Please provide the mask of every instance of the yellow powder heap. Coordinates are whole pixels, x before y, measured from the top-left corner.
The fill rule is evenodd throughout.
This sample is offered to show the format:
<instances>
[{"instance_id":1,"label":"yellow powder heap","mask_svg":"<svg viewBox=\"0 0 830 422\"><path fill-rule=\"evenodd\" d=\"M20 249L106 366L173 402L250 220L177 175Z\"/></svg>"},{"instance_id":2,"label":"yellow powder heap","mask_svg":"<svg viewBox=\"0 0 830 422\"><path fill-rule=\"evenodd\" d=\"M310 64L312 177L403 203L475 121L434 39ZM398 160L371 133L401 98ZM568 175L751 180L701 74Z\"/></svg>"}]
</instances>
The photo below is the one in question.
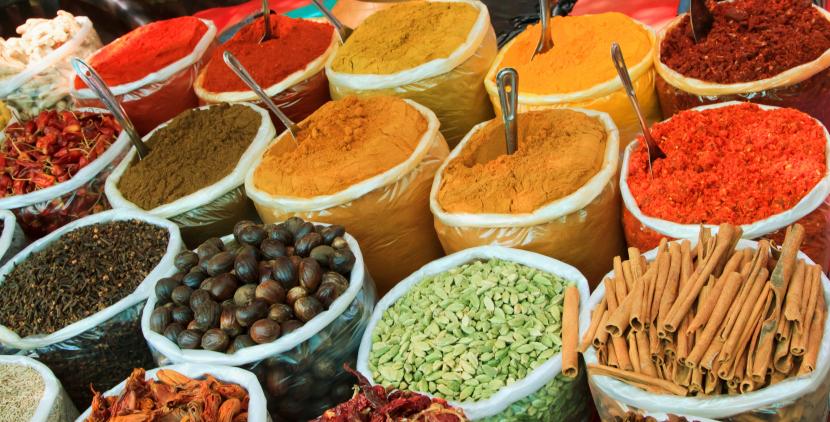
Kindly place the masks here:
<instances>
[{"instance_id":1,"label":"yellow powder heap","mask_svg":"<svg viewBox=\"0 0 830 422\"><path fill-rule=\"evenodd\" d=\"M426 118L417 110L403 100L395 97L375 97L361 98L350 96L338 101L328 102L301 123L297 138L298 146L290 139L283 139L268 149L254 174L254 183L257 188L273 195L306 198L337 193L352 185L382 173L403 162L411 156L428 126Z\"/></svg>"},{"instance_id":2,"label":"yellow powder heap","mask_svg":"<svg viewBox=\"0 0 830 422\"><path fill-rule=\"evenodd\" d=\"M537 94L561 94L584 90L617 77L617 73L611 59L610 52L612 41L620 44L626 64L630 68L644 59L651 49L651 41L647 30L630 18L620 13L613 12L594 15L563 17L554 17L551 24L554 47L530 61L540 37L540 24L531 26L518 36L505 54L499 68L512 67L518 71L520 78L520 91Z\"/></svg>"},{"instance_id":3,"label":"yellow powder heap","mask_svg":"<svg viewBox=\"0 0 830 422\"><path fill-rule=\"evenodd\" d=\"M356 74L391 74L415 67L436 59L446 58L465 42L479 14L478 9L467 3L427 2L416 1L399 4L374 13L361 24L338 51L332 65L333 71Z\"/></svg>"},{"instance_id":4,"label":"yellow powder heap","mask_svg":"<svg viewBox=\"0 0 830 422\"><path fill-rule=\"evenodd\" d=\"M461 153L448 164L444 171L437 198L440 205L446 212L465 213L492 213L509 214L530 213L547 204L572 193L581 187L601 169L604 157L607 139L605 128L600 120L572 110L558 109L535 111L521 114L517 117L519 124L519 139L517 151L512 155L507 155L502 120L493 120L473 135Z\"/></svg>"}]
</instances>

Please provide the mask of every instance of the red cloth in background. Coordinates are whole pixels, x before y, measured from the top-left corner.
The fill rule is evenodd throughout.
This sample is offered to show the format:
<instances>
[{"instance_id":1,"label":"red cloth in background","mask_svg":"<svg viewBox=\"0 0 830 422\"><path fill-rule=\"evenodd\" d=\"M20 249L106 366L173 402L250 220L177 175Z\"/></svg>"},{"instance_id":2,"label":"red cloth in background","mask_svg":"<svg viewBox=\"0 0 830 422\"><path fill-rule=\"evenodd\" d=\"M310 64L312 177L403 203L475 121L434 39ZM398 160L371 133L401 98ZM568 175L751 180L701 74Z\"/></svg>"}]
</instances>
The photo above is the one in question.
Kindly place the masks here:
<instances>
[{"instance_id":1,"label":"red cloth in background","mask_svg":"<svg viewBox=\"0 0 830 422\"><path fill-rule=\"evenodd\" d=\"M659 29L670 20L676 16L679 3L679 0L579 0L572 12L573 15L593 14L611 11L615 11L620 12L651 26L655 29Z\"/></svg>"},{"instance_id":2,"label":"red cloth in background","mask_svg":"<svg viewBox=\"0 0 830 422\"><path fill-rule=\"evenodd\" d=\"M252 0L240 5L220 8L215 8L204 10L195 14L194 16L203 19L211 20L217 25L217 33L221 33L223 29L240 21L261 9L261 1L256 0ZM297 8L310 4L310 0L269 0L272 11L278 14L282 14Z\"/></svg>"}]
</instances>

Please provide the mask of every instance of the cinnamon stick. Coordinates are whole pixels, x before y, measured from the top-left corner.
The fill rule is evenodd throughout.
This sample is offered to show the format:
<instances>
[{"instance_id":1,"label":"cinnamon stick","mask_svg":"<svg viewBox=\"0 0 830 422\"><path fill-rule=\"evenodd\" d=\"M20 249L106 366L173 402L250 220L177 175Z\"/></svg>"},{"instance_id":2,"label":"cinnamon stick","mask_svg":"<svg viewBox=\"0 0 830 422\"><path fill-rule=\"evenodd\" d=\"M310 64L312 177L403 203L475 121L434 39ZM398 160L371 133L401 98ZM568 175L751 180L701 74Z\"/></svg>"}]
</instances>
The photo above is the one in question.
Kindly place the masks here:
<instances>
[{"instance_id":1,"label":"cinnamon stick","mask_svg":"<svg viewBox=\"0 0 830 422\"><path fill-rule=\"evenodd\" d=\"M606 366L594 364L589 364L588 367L589 372L598 375L610 376L626 382L635 382L647 385L652 385L676 395L683 396L687 395L687 390L669 381L663 380L644 374L636 373L629 371L624 371Z\"/></svg>"},{"instance_id":2,"label":"cinnamon stick","mask_svg":"<svg viewBox=\"0 0 830 422\"><path fill-rule=\"evenodd\" d=\"M736 272L732 272L728 274L722 291L717 299L717 303L711 312L701 335L697 336L695 345L686 360L686 365L693 367L697 365L714 338L730 306L734 301L739 287L742 281L740 274ZM715 294L713 290L710 296Z\"/></svg>"},{"instance_id":3,"label":"cinnamon stick","mask_svg":"<svg viewBox=\"0 0 830 422\"><path fill-rule=\"evenodd\" d=\"M791 353L795 356L803 356L806 351L811 326L816 308L819 295L821 295L821 267L815 266L810 266L807 270L808 274L805 283L810 287L805 291L809 291L809 296L807 296L807 304L803 318L804 322L801 330L797 330L791 345Z\"/></svg>"},{"instance_id":4,"label":"cinnamon stick","mask_svg":"<svg viewBox=\"0 0 830 422\"><path fill-rule=\"evenodd\" d=\"M599 327L597 330L592 343L595 348L599 348L605 345L609 334L607 330L603 328L606 326L608 316L608 312L607 310L602 313L600 318Z\"/></svg>"},{"instance_id":5,"label":"cinnamon stick","mask_svg":"<svg viewBox=\"0 0 830 422\"><path fill-rule=\"evenodd\" d=\"M819 294L816 309L814 313L810 328L809 339L807 344L807 348L800 367L797 375L803 375L811 372L815 369L818 355L821 345L824 330L826 315L826 307L823 290Z\"/></svg>"},{"instance_id":6,"label":"cinnamon stick","mask_svg":"<svg viewBox=\"0 0 830 422\"><path fill-rule=\"evenodd\" d=\"M803 318L804 311L801 301L803 295L803 291L807 275L807 267L804 261L799 260L792 281L789 285L786 296L784 310L784 318L786 321L793 322L797 331L802 330Z\"/></svg>"},{"instance_id":7,"label":"cinnamon stick","mask_svg":"<svg viewBox=\"0 0 830 422\"><path fill-rule=\"evenodd\" d=\"M582 340L580 348L580 352L584 353L588 348L591 344L592 339L595 337L597 329L598 329L602 315L605 311L607 307L606 299L604 296L600 303L592 312L592 316L591 321L589 327Z\"/></svg>"},{"instance_id":8,"label":"cinnamon stick","mask_svg":"<svg viewBox=\"0 0 830 422\"><path fill-rule=\"evenodd\" d=\"M561 333L562 343L561 347L562 359L562 373L565 377L574 378L578 375L578 358L577 351L579 324L579 293L576 285L570 285L565 289L564 298L564 308L562 316L562 326Z\"/></svg>"}]
</instances>

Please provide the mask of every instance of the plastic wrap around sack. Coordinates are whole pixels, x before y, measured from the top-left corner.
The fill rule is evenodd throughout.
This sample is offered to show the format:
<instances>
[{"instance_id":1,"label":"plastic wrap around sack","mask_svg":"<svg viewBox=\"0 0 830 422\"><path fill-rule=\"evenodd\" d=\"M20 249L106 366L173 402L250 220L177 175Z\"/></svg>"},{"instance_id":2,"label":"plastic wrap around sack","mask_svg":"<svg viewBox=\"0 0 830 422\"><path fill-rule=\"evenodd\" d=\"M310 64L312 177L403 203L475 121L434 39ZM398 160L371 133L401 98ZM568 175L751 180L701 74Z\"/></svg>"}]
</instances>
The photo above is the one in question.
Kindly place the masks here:
<instances>
[{"instance_id":1,"label":"plastic wrap around sack","mask_svg":"<svg viewBox=\"0 0 830 422\"><path fill-rule=\"evenodd\" d=\"M216 27L212 21L201 20L207 27L207 31L189 54L165 67L150 73L138 80L110 87L113 94L124 109L140 134L146 134L162 123L171 119L185 110L198 106L198 99L193 89L193 84L201 67L210 56L210 51L215 45ZM104 106L90 88L76 88L74 75L71 81L71 92L78 105L100 107Z\"/></svg>"},{"instance_id":2,"label":"plastic wrap around sack","mask_svg":"<svg viewBox=\"0 0 830 422\"><path fill-rule=\"evenodd\" d=\"M137 219L166 229L169 234L169 242L164 256L133 292L105 309L47 335L33 335L22 338L5 326L0 326L0 354L20 354L36 358L48 366L61 381L65 389L76 405L81 408L88 405L91 398L88 384L92 383L98 388L110 388L124 378L123 374L115 373L115 369L128 372L134 367L140 367L152 362L150 353L142 339L140 329L140 313L145 300L152 293L157 280L173 274L174 257L183 249L178 227L169 221L143 213L127 210L112 210L90 216L67 225L28 246L0 269L0 283L20 263L33 253L41 250L65 234L78 228L99 223Z\"/></svg>"},{"instance_id":3,"label":"plastic wrap around sack","mask_svg":"<svg viewBox=\"0 0 830 422\"><path fill-rule=\"evenodd\" d=\"M243 185L245 174L254 164L260 152L274 137L275 130L266 110L249 103L239 103L251 108L261 116L261 123L255 136L232 172L213 184L209 185L176 200L146 211L152 215L169 219L179 225L185 244L190 248L194 248L208 238L221 236L232 231L237 221L256 218L256 213L250 201L245 195ZM107 180L105 187L106 196L113 208L141 210L139 206L125 198L119 190L118 183L131 164L137 160L136 150L132 147L126 157ZM166 122L142 138L145 142L151 138L155 132L171 122ZM211 106L202 106L201 111Z\"/></svg>"},{"instance_id":4,"label":"plastic wrap around sack","mask_svg":"<svg viewBox=\"0 0 830 422\"><path fill-rule=\"evenodd\" d=\"M151 295L145 306L141 321L142 331L159 365L174 363L190 363L237 366L256 373L265 392L270 411L275 420L297 421L315 418L326 410L351 397L356 379L341 368L344 363L354 366L361 337L371 315L376 299L374 284L365 266L358 242L348 233L344 236L356 259L349 278L349 288L325 310L298 329L271 342L241 349L232 354L203 350L183 350L164 336L151 330L150 317L157 304L156 295ZM222 238L226 245L234 243L233 235ZM176 271L170 261L170 272Z\"/></svg>"},{"instance_id":5,"label":"plastic wrap around sack","mask_svg":"<svg viewBox=\"0 0 830 422\"><path fill-rule=\"evenodd\" d=\"M4 264L9 260L27 245L27 240L20 226L16 223L16 219L13 213L7 210L0 210L0 218L2 218L3 225L2 234L0 234L0 266Z\"/></svg>"},{"instance_id":6,"label":"plastic wrap around sack","mask_svg":"<svg viewBox=\"0 0 830 422\"><path fill-rule=\"evenodd\" d=\"M450 146L454 147L465 134L475 125L494 116L482 82L497 53L495 33L490 23L488 9L482 2L467 0L429 0L435 2L461 2L469 4L479 10L479 14L465 42L446 58L436 59L409 69L392 74L352 74L333 71L332 63L336 55L332 55L325 68L330 83L331 97L336 100L351 95L365 96L372 95L391 95L413 100L434 111L441 123L441 131Z\"/></svg>"},{"instance_id":7,"label":"plastic wrap around sack","mask_svg":"<svg viewBox=\"0 0 830 422\"><path fill-rule=\"evenodd\" d=\"M324 71L324 66L329 57L334 55L340 43L337 31L333 30L331 43L325 52L319 57L310 62L303 68L287 76L282 81L263 89L280 110L290 119L295 122L303 120L331 99L329 92L329 84ZM203 87L207 67L205 65L194 84L194 89L200 104L206 104L248 102L263 105L258 95L252 91L223 92L219 93L209 91ZM286 128L276 116L270 115L277 130L281 132ZM309 19L316 22L328 22L320 19ZM256 21L253 25L259 25Z\"/></svg>"},{"instance_id":8,"label":"plastic wrap around sack","mask_svg":"<svg viewBox=\"0 0 830 422\"><path fill-rule=\"evenodd\" d=\"M105 181L126 154L130 146L130 141L127 133L122 131L106 151L80 170L71 179L46 188L19 195L8 196L0 198L0 209L7 209L13 212L25 234L31 238L39 238L70 222L100 211L110 207L104 192ZM102 113L109 113L104 110L96 109L82 109L78 111L90 111Z\"/></svg>"},{"instance_id":9,"label":"plastic wrap around sack","mask_svg":"<svg viewBox=\"0 0 830 422\"><path fill-rule=\"evenodd\" d=\"M757 81L727 84L712 83L684 76L661 62L659 46L670 29L678 25L685 15L681 15L665 26L658 35L658 47L654 53L654 63L658 76L656 85L663 116L670 117L680 111L703 105L736 100L798 109L814 117L826 125L830 125L830 48L815 60L792 68L769 78ZM818 6L814 6L824 18L830 19L830 13Z\"/></svg>"},{"instance_id":10,"label":"plastic wrap around sack","mask_svg":"<svg viewBox=\"0 0 830 422\"><path fill-rule=\"evenodd\" d=\"M488 399L472 402L449 402L454 406L462 408L469 419L476 420L513 421L528 420L528 413L532 407L538 406L538 398L554 389L559 394L549 408L532 410L541 418L546 417L552 420L567 421L588 420L590 404L587 400L584 365L579 368L580 375L573 380L560 375L562 363L561 353L558 353L528 373L526 377L502 388ZM472 262L499 259L531 267L560 277L576 285L579 292L580 331L587 330L589 317L586 299L589 295L589 287L586 279L575 267L537 253L497 246L481 246L459 252L429 263L413 273L395 287L378 302L361 341L356 368L374 385L373 375L369 367L369 357L372 347L372 333L387 309L424 279ZM565 412L553 414L549 412L557 407Z\"/></svg>"},{"instance_id":11,"label":"plastic wrap around sack","mask_svg":"<svg viewBox=\"0 0 830 422\"><path fill-rule=\"evenodd\" d=\"M261 387L255 375L248 371L238 368L221 365L179 364L145 371L145 379L151 379L158 380L157 373L161 370L171 370L176 371L187 377L197 379L204 379L205 375L210 375L222 382L236 384L247 390L249 397L247 422L270 422L271 420L267 412L265 396ZM126 379L116 386L103 393L103 397L119 396L126 386ZM86 422L92 411L91 407L77 418L75 422Z\"/></svg>"},{"instance_id":12,"label":"plastic wrap around sack","mask_svg":"<svg viewBox=\"0 0 830 422\"><path fill-rule=\"evenodd\" d=\"M805 227L805 239L802 250L826 270L830 267L830 202L830 135L825 127L824 132L827 139L825 150L827 170L823 178L791 209L751 223L740 226L743 231L742 237L748 239L756 239L763 236L783 243L786 227L797 222ZM643 250L655 248L663 236L672 239L693 239L697 237L700 229L699 224L681 224L658 218L645 215L637 204L629 188L627 181L629 162L631 154L638 144L635 140L626 148L621 168L620 185L624 206L623 227L628 245ZM736 105L740 102L728 102L693 108L696 110L703 110ZM770 110L778 107L759 105L763 110ZM717 228L717 225L706 225L706 227Z\"/></svg>"},{"instance_id":13,"label":"plastic wrap around sack","mask_svg":"<svg viewBox=\"0 0 830 422\"><path fill-rule=\"evenodd\" d=\"M620 137L620 153L626 146L641 130L640 123L618 78L614 76L608 80L585 90L562 94L552 94L540 95L520 91L517 100L517 111L521 112L551 108L582 108L604 112L610 115L619 131ZM647 32L651 45L650 52L640 61L629 68L629 74L642 111L647 124L660 120L660 111L654 85L655 74L653 69L652 54L656 47L655 35L652 29L634 20ZM515 43L515 38L504 46L487 74L484 83L497 116L501 115L500 101L495 79L506 53Z\"/></svg>"},{"instance_id":14,"label":"plastic wrap around sack","mask_svg":"<svg viewBox=\"0 0 830 422\"><path fill-rule=\"evenodd\" d=\"M0 365L10 365L30 367L38 372L44 384L44 388L41 393L41 397L30 419L30 422L73 422L78 415L78 411L69 399L58 380L49 368L36 360L23 356L0 356Z\"/></svg>"},{"instance_id":15,"label":"plastic wrap around sack","mask_svg":"<svg viewBox=\"0 0 830 422\"><path fill-rule=\"evenodd\" d=\"M620 212L620 198L616 182L616 178L619 159L619 135L616 127L608 114L584 109L574 110L598 118L604 124L607 136L605 152L602 167L587 183L572 193L542 206L531 213L519 214L491 214L453 213L445 211L437 200L445 167L461 153L475 132L483 128L487 123L480 124L473 128L443 163L436 175L430 195L430 208L434 216L435 229L445 252L449 254L472 247L491 244L528 250L558 259L575 266L586 276L591 287L595 286L611 265L614 257L623 253L625 245L619 220Z\"/></svg>"},{"instance_id":16,"label":"plastic wrap around sack","mask_svg":"<svg viewBox=\"0 0 830 422\"><path fill-rule=\"evenodd\" d=\"M815 370L804 376L792 377L755 391L738 395L720 395L700 397L685 397L648 392L608 376L589 375L589 385L601 419L609 420L630 410L670 413L730 421L825 421L828 415L828 395L830 391L830 379L827 374L830 369L830 324L825 324L823 336ZM594 309L601 301L605 293L605 284L600 284L590 297L588 309ZM597 363L596 351L592 345L583 355L587 364ZM821 284L825 298L830 302L830 280L822 273ZM737 243L737 249L756 249L758 242L742 239ZM581 325L587 327L590 322L590 311L580 315ZM642 254L647 261L656 259L657 249ZM799 251L798 257L810 264L814 263L807 255ZM692 242L693 249L697 242L695 238ZM613 270L607 276L613 277Z\"/></svg>"},{"instance_id":17,"label":"plastic wrap around sack","mask_svg":"<svg viewBox=\"0 0 830 422\"><path fill-rule=\"evenodd\" d=\"M266 223L280 222L292 216L298 216L306 220L342 225L359 240L367 262L381 295L388 291L396 283L421 266L444 255L433 227L432 215L429 210L429 194L435 173L448 154L448 147L438 129L438 120L430 110L410 100L405 100L426 118L429 125L411 156L405 161L381 174L362 181L334 194L309 198L274 196L255 188L254 175L263 155L271 146L260 150L245 179L245 191L253 201L262 220ZM285 132L271 144L286 151L294 146L293 140Z\"/></svg>"},{"instance_id":18,"label":"plastic wrap around sack","mask_svg":"<svg viewBox=\"0 0 830 422\"><path fill-rule=\"evenodd\" d=\"M48 54L41 60L30 64L21 72L9 78L3 80L0 86L0 98L14 107L21 113L21 118L28 119L47 109L65 109L70 107L70 82L74 74L70 61L71 57L78 57L85 58L103 45L90 19L79 15L75 20L81 27L70 40Z\"/></svg>"}]
</instances>

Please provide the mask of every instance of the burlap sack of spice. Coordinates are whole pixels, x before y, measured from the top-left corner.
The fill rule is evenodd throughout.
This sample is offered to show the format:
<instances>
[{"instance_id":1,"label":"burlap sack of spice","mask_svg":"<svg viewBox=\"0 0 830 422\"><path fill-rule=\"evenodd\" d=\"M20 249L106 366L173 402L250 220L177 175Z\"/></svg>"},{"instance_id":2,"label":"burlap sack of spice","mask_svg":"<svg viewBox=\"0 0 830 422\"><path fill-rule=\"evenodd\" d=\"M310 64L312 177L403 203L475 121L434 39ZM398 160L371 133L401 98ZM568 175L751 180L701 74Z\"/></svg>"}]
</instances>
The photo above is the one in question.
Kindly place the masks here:
<instances>
[{"instance_id":1,"label":"burlap sack of spice","mask_svg":"<svg viewBox=\"0 0 830 422\"><path fill-rule=\"evenodd\" d=\"M792 208L783 212L749 224L741 225L743 232L743 238L749 239L768 238L782 242L787 227L795 223L802 224L806 230L806 238L802 249L826 271L830 266L830 225L828 221L830 214L830 171ZM630 157L639 142L635 141L629 144L625 151L621 167L620 186L623 202L623 226L625 237L629 246L645 250L656 248L662 238L677 239L694 239L698 234L700 226L695 224L682 224L646 215L641 210L632 194L627 181ZM705 106L695 107L694 110L703 110L741 104L738 102L728 102ZM827 139L826 153L828 170L830 168L830 136L825 128ZM777 107L760 105L762 109L773 109Z\"/></svg>"},{"instance_id":2,"label":"burlap sack of spice","mask_svg":"<svg viewBox=\"0 0 830 422\"><path fill-rule=\"evenodd\" d=\"M667 118L682 110L688 109L703 105L732 101L746 101L783 107L795 108L811 115L826 125L830 125L830 95L826 95L830 89L830 49L813 61L792 68L769 78L748 82L726 84L707 82L702 80L684 76L661 61L661 46L666 38L666 34L682 22L686 14L677 17L666 25L658 34L657 47L654 51L654 63L657 74L656 87L663 116ZM825 18L830 20L830 12L818 6L813 6Z\"/></svg>"},{"instance_id":3,"label":"burlap sack of spice","mask_svg":"<svg viewBox=\"0 0 830 422\"><path fill-rule=\"evenodd\" d=\"M555 354L533 370L528 372L527 376L501 388L487 399L478 401L450 402L452 406L462 408L469 420L490 422L545 421L588 421L590 412L590 405L587 401L585 366L579 363L577 378L569 378L562 375L562 352ZM590 290L586 279L577 269L567 264L536 253L497 246L483 246L461 251L432 262L420 268L396 286L378 302L363 335L357 362L357 370L374 383L372 371L369 366L370 354L374 342L373 333L387 310L424 279L476 261L503 260L534 268L560 277L576 285L579 295L579 331L585 331L590 320L587 305ZM437 352L449 352L451 345ZM539 413L529 416L527 412L531 410Z\"/></svg>"},{"instance_id":4,"label":"burlap sack of spice","mask_svg":"<svg viewBox=\"0 0 830 422\"><path fill-rule=\"evenodd\" d=\"M620 202L616 181L619 158L618 149L619 135L616 127L608 114L589 110L572 109L598 119L606 131L605 148L601 156L601 168L581 186L575 188L571 193L549 202L528 213L475 213L446 211L439 201L439 192L445 182L447 166L468 148L471 140L487 123L477 124L452 152L439 169L434 180L430 196L430 208L434 216L434 225L445 252L449 254L472 247L491 244L533 251L565 262L578 268L587 278L592 287L598 283L611 264L613 257L622 253L625 245L619 221ZM482 164L504 153L502 144L488 143L475 152L476 164ZM544 186L529 186L528 189L544 189ZM549 174L549 178L556 178L557 174ZM516 118L522 122L522 113ZM498 191L500 186L491 186ZM493 152L492 147L501 149Z\"/></svg>"},{"instance_id":5,"label":"burlap sack of spice","mask_svg":"<svg viewBox=\"0 0 830 422\"><path fill-rule=\"evenodd\" d=\"M328 49L320 56L306 64L304 68L289 75L279 82L269 86L262 86L265 92L282 112L293 121L301 121L326 102L330 100L329 85L324 70L325 63L336 51L340 43L339 35L336 31L332 31L331 42ZM243 102L250 102L262 106L261 101L256 93L250 90L230 92L212 92L204 86L206 74L206 66L196 79L193 87L201 105L207 104ZM284 130L284 126L273 114L272 119L278 131ZM312 21L326 22L322 19L308 19ZM256 20L252 25L261 25L260 20ZM276 57L272 60L281 60Z\"/></svg>"},{"instance_id":6,"label":"burlap sack of spice","mask_svg":"<svg viewBox=\"0 0 830 422\"><path fill-rule=\"evenodd\" d=\"M212 21L203 20L208 29L190 53L177 61L155 72L150 73L142 78L132 82L110 87L113 94L129 116L140 134L146 134L162 123L171 119L183 111L198 105L198 101L193 88L193 84L211 49L215 47L216 26ZM102 107L103 105L94 92L89 88L78 89L73 82L71 86L71 93L78 106Z\"/></svg>"},{"instance_id":7,"label":"burlap sack of spice","mask_svg":"<svg viewBox=\"0 0 830 422\"><path fill-rule=\"evenodd\" d=\"M98 388L110 388L123 379L123 374L113 373L115 369L122 369L145 366L150 358L150 354L140 336L141 311L147 298L152 295L156 281L175 273L172 262L183 247L178 227L169 221L143 213L127 210L110 210L75 221L34 242L0 268L0 283L21 262L25 260L33 253L43 249L63 235L81 227L112 221L138 220L164 228L169 232L168 246L163 257L133 292L127 292L121 300L84 319L75 322L47 335L38 334L22 338L5 326L0 326L0 355L18 354L32 357L47 365L61 381L63 386L78 408L86 406L91 398L90 382Z\"/></svg>"},{"instance_id":8,"label":"burlap sack of spice","mask_svg":"<svg viewBox=\"0 0 830 422\"><path fill-rule=\"evenodd\" d=\"M48 367L34 359L23 356L0 356L0 365L12 365L28 367L34 369L40 376L44 386L35 409L18 409L24 412L28 411L32 411L32 415L30 421L57 422L73 422L78 416L78 411L67 395L60 382ZM32 386L21 385L20 388L27 389Z\"/></svg>"},{"instance_id":9,"label":"burlap sack of spice","mask_svg":"<svg viewBox=\"0 0 830 422\"><path fill-rule=\"evenodd\" d=\"M334 194L305 198L271 195L256 187L253 174L262 160L263 148L251 166L245 180L246 193L252 199L260 217L266 223L280 222L292 216L298 216L306 220L342 225L359 240L373 278L377 282L379 293L383 294L407 275L422 265L440 257L443 253L432 225L432 218L428 206L429 191L436 171L449 152L446 142L440 132L438 119L429 109L410 100L405 100L427 120L428 126L411 155L405 161L378 175L358 182ZM286 152L294 148L293 139L284 132L270 147Z\"/></svg>"},{"instance_id":10,"label":"burlap sack of spice","mask_svg":"<svg viewBox=\"0 0 830 422\"><path fill-rule=\"evenodd\" d=\"M256 212L245 194L243 183L245 173L252 164L257 154L274 136L275 129L266 110L249 103L241 103L257 112L261 117L261 122L254 137L232 172L226 175L214 184L206 186L181 198L145 211L152 215L171 220L180 227L185 244L190 247L194 247L211 237L218 237L232 232L234 224L242 219L256 219ZM114 209L125 209L142 210L139 206L125 198L119 189L118 185L121 178L133 162L137 161L136 151L133 147L107 180L105 187L107 198ZM143 137L145 142L152 137L155 131L168 125L165 123ZM201 111L211 106L202 106Z\"/></svg>"},{"instance_id":11,"label":"burlap sack of spice","mask_svg":"<svg viewBox=\"0 0 830 422\"><path fill-rule=\"evenodd\" d=\"M619 145L620 153L642 128L618 77L613 73L606 81L580 91L557 94L537 94L526 90L522 86L520 73L518 103L517 112L548 108L582 108L604 112L610 115L619 131L620 139ZM654 85L654 72L651 54L646 54L638 63L627 63L629 72L640 107L647 122L659 121L660 112ZM521 34L503 46L485 78L485 86L497 115L501 115L500 101L495 80L498 72L502 69L505 56L510 49L519 47L518 43L522 41ZM645 29L650 40L651 52L656 48L655 35L651 29L637 21L633 21ZM525 31L535 30L535 35L539 33L539 28L531 27ZM610 47L609 43L607 61L611 64ZM578 42L590 43L589 38ZM623 54L627 50L623 44ZM534 48L537 41L532 41ZM573 18L566 17L553 20ZM532 40L539 39L537 35ZM544 73L539 77L545 77Z\"/></svg>"},{"instance_id":12,"label":"burlap sack of spice","mask_svg":"<svg viewBox=\"0 0 830 422\"><path fill-rule=\"evenodd\" d=\"M146 303L141 319L142 332L151 350L157 365L186 364L205 366L225 365L246 369L257 375L268 403L268 411L274 415L276 420L296 421L312 419L350 397L352 390L346 390L346 398L333 393L326 394L332 385L315 385L323 382L315 380L328 374L332 381L353 380L352 376L341 369L344 363L355 366L360 340L372 314L377 298L374 284L365 264L363 255L357 241L348 232L344 237L355 256L355 263L349 277L349 288L323 312L289 334L283 335L274 341L240 349L232 354L201 349L182 349L163 335L150 329L151 313L156 308L157 296L151 294ZM234 241L232 234L221 238L226 245L232 245ZM171 261L168 265L171 272L177 271Z\"/></svg>"},{"instance_id":13,"label":"burlap sack of spice","mask_svg":"<svg viewBox=\"0 0 830 422\"><path fill-rule=\"evenodd\" d=\"M815 370L807 375L789 378L756 391L735 395L722 395L687 397L652 393L608 376L589 375L588 383L601 420L613 420L631 410L639 412L655 412L686 415L696 421L705 418L726 421L758 421L762 420L789 421L825 421L828 416L828 395L830 391L830 324L825 324ZM605 296L605 284L600 284L590 297L587 311L580 316L588 319L581 322L582 327L590 326L590 311L597 307ZM586 364L598 364L596 348L590 346L583 354ZM821 284L825 298L830 301L830 280L822 273ZM758 242L740 239L736 249L757 249ZM657 249L642 254L647 261L653 261L657 255ZM809 264L815 264L805 253L799 251L798 258ZM694 239L691 247L697 245ZM613 276L613 270L607 276Z\"/></svg>"},{"instance_id":14,"label":"burlap sack of spice","mask_svg":"<svg viewBox=\"0 0 830 422\"><path fill-rule=\"evenodd\" d=\"M332 55L325 68L330 84L331 98L338 99L351 95L391 95L413 100L432 110L440 121L442 134L452 148L477 123L491 118L493 114L482 81L497 52L496 35L490 22L488 8L480 1L462 0L430 0L440 2L457 2L469 4L478 9L479 14L465 41L447 57L439 58L393 74L352 74L333 70L332 63L337 55ZM420 31L431 31L427 24ZM430 49L431 45L425 45L421 48Z\"/></svg>"}]
</instances>

